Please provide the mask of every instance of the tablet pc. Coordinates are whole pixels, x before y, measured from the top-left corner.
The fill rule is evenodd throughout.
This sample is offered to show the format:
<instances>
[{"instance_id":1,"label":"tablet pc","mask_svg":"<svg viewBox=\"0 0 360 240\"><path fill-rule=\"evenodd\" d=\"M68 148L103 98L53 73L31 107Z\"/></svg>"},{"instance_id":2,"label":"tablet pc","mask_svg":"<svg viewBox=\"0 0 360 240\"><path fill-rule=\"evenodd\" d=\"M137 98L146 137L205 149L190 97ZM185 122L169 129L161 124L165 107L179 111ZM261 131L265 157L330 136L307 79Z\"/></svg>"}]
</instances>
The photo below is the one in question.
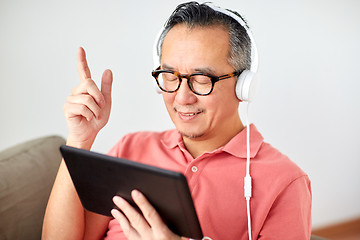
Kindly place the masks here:
<instances>
[{"instance_id":1,"label":"tablet pc","mask_svg":"<svg viewBox=\"0 0 360 240\"><path fill-rule=\"evenodd\" d=\"M136 208L137 208L131 197L131 191L134 189L141 191L155 208L171 230L178 235L195 239L200 239L203 237L202 232L185 176L180 173L159 168L124 159L113 157L106 155L85 150L62 145L60 151L63 157L77 192L82 204L85 209L96 213L108 216L112 216L110 212L113 208L117 208L112 201L113 196L118 195L125 199Z\"/></svg>"}]
</instances>

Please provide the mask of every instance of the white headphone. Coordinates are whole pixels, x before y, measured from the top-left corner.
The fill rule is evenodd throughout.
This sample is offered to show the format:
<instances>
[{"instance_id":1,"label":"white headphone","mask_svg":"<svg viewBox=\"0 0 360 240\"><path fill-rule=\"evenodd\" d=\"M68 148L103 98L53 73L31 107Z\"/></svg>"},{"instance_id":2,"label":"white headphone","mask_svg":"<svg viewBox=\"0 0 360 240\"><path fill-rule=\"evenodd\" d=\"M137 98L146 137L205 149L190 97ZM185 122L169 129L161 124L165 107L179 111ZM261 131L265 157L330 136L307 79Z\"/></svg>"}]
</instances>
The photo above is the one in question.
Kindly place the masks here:
<instances>
[{"instance_id":1,"label":"white headphone","mask_svg":"<svg viewBox=\"0 0 360 240\"><path fill-rule=\"evenodd\" d=\"M244 21L244 20L229 10L218 7L209 3L205 4L214 10L214 11L222 13L232 18L238 22L245 30L250 39L251 43L251 64L250 69L245 69L239 76L236 84L235 91L237 98L241 101L252 101L254 98L256 93L258 82L257 74L258 66L258 53L256 45L254 39L250 30ZM159 45L161 36L165 28L163 27L159 32L155 40L153 48L153 53L154 69L160 66L160 47ZM161 91L156 84L156 91L161 94Z\"/></svg>"}]
</instances>

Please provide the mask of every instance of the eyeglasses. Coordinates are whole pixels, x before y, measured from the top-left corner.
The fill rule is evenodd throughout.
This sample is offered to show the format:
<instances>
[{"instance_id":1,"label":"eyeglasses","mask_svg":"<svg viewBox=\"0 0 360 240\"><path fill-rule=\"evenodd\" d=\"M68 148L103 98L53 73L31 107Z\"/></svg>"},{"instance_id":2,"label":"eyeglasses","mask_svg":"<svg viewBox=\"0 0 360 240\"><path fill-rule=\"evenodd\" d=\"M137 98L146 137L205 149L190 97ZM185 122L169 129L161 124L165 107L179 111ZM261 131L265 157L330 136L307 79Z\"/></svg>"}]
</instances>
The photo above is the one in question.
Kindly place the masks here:
<instances>
[{"instance_id":1,"label":"eyeglasses","mask_svg":"<svg viewBox=\"0 0 360 240\"><path fill-rule=\"evenodd\" d=\"M176 92L180 87L183 78L186 78L189 87L192 92L198 95L205 96L210 94L213 90L215 83L221 80L239 76L243 70L237 71L233 71L235 72L229 74L218 76L214 76L209 74L201 73L186 74L182 74L176 71L166 70L160 70L160 66L157 70L152 71L152 75L155 79L160 89L165 92L170 93Z\"/></svg>"}]
</instances>

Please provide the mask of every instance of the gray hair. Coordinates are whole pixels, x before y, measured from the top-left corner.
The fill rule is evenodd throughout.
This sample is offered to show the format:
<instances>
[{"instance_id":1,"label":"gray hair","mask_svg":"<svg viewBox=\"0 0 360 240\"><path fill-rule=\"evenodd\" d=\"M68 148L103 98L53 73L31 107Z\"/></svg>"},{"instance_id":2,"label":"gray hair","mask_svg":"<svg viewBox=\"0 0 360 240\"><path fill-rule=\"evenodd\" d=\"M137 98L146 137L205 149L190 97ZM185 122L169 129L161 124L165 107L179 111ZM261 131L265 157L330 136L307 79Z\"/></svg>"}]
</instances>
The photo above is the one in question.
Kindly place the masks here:
<instances>
[{"instance_id":1,"label":"gray hair","mask_svg":"<svg viewBox=\"0 0 360 240\"><path fill-rule=\"evenodd\" d=\"M223 13L214 10L206 4L200 4L196 2L189 2L178 5L177 7L165 24L164 29L160 36L157 46L157 50L158 56L161 56L162 47L164 39L169 31L177 24L184 24L190 28L198 27L221 26L228 30L230 38L230 49L228 62L233 66L235 70L239 70L250 69L251 63L251 41L246 30L238 21ZM230 11L240 17L246 24L244 18L234 11Z\"/></svg>"}]
</instances>

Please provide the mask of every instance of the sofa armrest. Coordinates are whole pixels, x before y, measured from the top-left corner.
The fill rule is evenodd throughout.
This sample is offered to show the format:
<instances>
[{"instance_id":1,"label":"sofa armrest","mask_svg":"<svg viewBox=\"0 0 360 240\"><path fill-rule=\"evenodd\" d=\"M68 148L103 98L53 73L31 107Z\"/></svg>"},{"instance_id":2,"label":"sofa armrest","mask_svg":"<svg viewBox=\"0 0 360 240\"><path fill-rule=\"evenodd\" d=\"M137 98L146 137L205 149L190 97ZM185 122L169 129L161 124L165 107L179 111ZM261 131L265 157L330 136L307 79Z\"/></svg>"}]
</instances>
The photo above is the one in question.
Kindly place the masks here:
<instances>
[{"instance_id":1,"label":"sofa armrest","mask_svg":"<svg viewBox=\"0 0 360 240\"><path fill-rule=\"evenodd\" d=\"M0 239L41 239L41 234L42 224L46 206L53 183L59 166L61 161L61 156L58 147L66 142L63 138L58 136L48 136L26 142L0 152Z\"/></svg>"}]
</instances>

